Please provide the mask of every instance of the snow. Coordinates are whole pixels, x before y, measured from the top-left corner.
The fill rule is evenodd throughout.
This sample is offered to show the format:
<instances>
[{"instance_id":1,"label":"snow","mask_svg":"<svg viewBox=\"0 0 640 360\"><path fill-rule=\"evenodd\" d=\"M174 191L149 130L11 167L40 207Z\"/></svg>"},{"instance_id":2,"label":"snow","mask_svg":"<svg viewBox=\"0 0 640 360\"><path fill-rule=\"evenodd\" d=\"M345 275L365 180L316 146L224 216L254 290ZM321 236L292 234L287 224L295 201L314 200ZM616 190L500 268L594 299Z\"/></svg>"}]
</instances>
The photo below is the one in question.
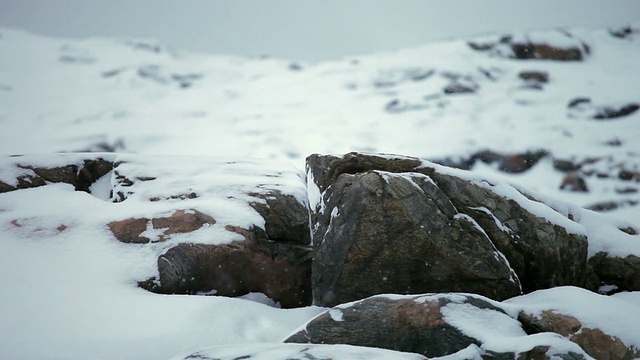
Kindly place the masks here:
<instances>
[{"instance_id":1,"label":"snow","mask_svg":"<svg viewBox=\"0 0 640 360\"><path fill-rule=\"evenodd\" d=\"M416 354L405 353L375 348L362 347L347 345L320 345L298 344L281 344L259 343L257 344L225 346L212 347L195 353L187 353L173 357L171 360L206 359L232 360L237 359L267 360L280 359L295 359L297 355L301 359L322 359L367 360L387 359L410 360L420 360L425 358Z\"/></svg>"},{"instance_id":2,"label":"snow","mask_svg":"<svg viewBox=\"0 0 640 360\"><path fill-rule=\"evenodd\" d=\"M326 309L311 307L285 311L263 294L250 294L235 299L213 296L163 296L137 289L136 282L157 275L156 258L179 242L228 243L241 237L224 229L225 224L265 226L262 219L246 201L264 201L247 194L279 190L293 196L301 203L324 212L323 197L310 172L303 176L304 157L313 153L384 152L380 157L393 159L404 153L423 159L461 158L486 149L508 154L543 149L551 153L525 173L505 174L492 165L477 162L469 172L447 169L426 161L423 165L473 181L491 191L514 200L529 211L574 233L588 235L590 257L603 250L613 256L640 255L640 238L618 230L625 227L640 228L637 206L625 206L603 215L580 208L604 201L640 201L638 181L621 181L616 172L621 168L640 170L640 112L608 121L592 121L588 108L578 116L566 107L573 98L588 97L596 107L638 102L640 41L610 37L606 30L570 29L571 38L556 31L527 31L528 38L565 46L586 42L592 51L583 62L515 61L471 50L464 39L433 43L414 48L302 66L300 71L290 70L290 61L196 54L172 50L149 40L121 41L106 39L73 40L45 38L0 28L0 154L25 156L0 158L0 181L14 187L21 176L34 175L32 167L81 166L86 158L123 162L117 170L135 183L123 187L113 170L102 177L85 194L64 183L0 194L0 282L4 287L0 309L0 359L167 359L178 353L191 354L198 349L217 357L260 352L262 358L299 353L300 347L281 348L276 343ZM597 327L631 345L640 346L635 325L640 323L639 292L604 296L564 286L521 296L497 305L509 314L496 318L454 302L445 307L446 317L462 330L486 339L482 349L472 346L446 358L479 357L479 350L521 349L542 343L552 345L551 352L576 348L555 334L524 335L513 319L521 309L534 313L549 309L580 318L584 326ZM173 234L164 242L140 245L118 243L105 225L113 220L171 215L172 211L193 209L213 216L217 223L188 234ZM587 177L588 194L559 190L563 174L553 169L553 158L584 162L583 170L608 175ZM550 79L541 90L529 89L517 74L532 70L547 72ZM312 347L310 355L339 354L348 357L364 350L346 346ZM477 89L471 94L444 95L443 86L458 82ZM368 348L363 358L384 358L392 353ZM111 191L122 191L127 200L113 204ZM183 201L171 197L193 193L198 196ZM330 316L340 322L342 311L334 309ZM76 155L74 151L115 151ZM511 231L493 217L500 230ZM630 188L628 195L616 190Z\"/></svg>"},{"instance_id":3,"label":"snow","mask_svg":"<svg viewBox=\"0 0 640 360\"><path fill-rule=\"evenodd\" d=\"M333 309L328 312L331 317L333 321L340 322L344 321L343 320L343 313L341 310L337 309Z\"/></svg>"},{"instance_id":4,"label":"snow","mask_svg":"<svg viewBox=\"0 0 640 360\"><path fill-rule=\"evenodd\" d=\"M127 189L131 193L124 202L112 203L108 189L116 185L113 171L102 177L91 188L92 194L78 191L70 184L59 183L0 194L0 229L2 233L0 257L0 280L9 291L4 294L0 311L0 358L25 359L41 358L146 359L168 358L176 353L219 344L277 341L323 309L313 307L290 310L277 309L278 304L262 294L248 294L238 299L204 296L168 296L153 294L137 288L136 283L157 275L157 257L180 242L224 243L236 240L239 235L225 230L225 224L263 226L263 221L248 204L248 192L263 192L270 189L279 189L298 196L304 192L304 184L295 170L277 162L231 162L213 158L156 157L151 156L100 154L62 154L47 156L33 155L3 159L5 168L18 168L16 164L47 166L83 163L82 158L107 158L116 162L125 161L115 169L135 182ZM117 241L105 225L111 221L125 219L168 215L180 208L200 210L216 219L216 224L204 227L191 233L170 235L166 241L143 245L125 244ZM148 201L149 198L175 195L195 191L200 197L178 201ZM149 227L143 234L155 241L163 230ZM151 174L155 175L153 180L138 180Z\"/></svg>"},{"instance_id":5,"label":"snow","mask_svg":"<svg viewBox=\"0 0 640 360\"><path fill-rule=\"evenodd\" d=\"M502 231L508 234L510 234L514 232L508 227L503 224L502 223L499 219L495 217L491 211L485 207L472 207L469 209L476 210L477 210L489 215L492 217L497 227Z\"/></svg>"},{"instance_id":6,"label":"snow","mask_svg":"<svg viewBox=\"0 0 640 360\"><path fill-rule=\"evenodd\" d=\"M538 291L505 301L506 304L518 306L528 313L533 314L540 314L543 310L552 309L556 312L578 318L582 323L583 327L598 328L607 334L618 337L628 346L640 347L637 324L640 319L640 297L638 292L617 294L613 296L606 296L594 293L584 289L573 287L559 287Z\"/></svg>"},{"instance_id":7,"label":"snow","mask_svg":"<svg viewBox=\"0 0 640 360\"><path fill-rule=\"evenodd\" d=\"M510 280L512 283L516 283L516 279L518 279L517 275L511 266L508 260L504 254L498 250L492 242L488 241L491 246L493 247L494 251L494 257L497 261L501 261L505 263L510 270ZM486 233L482 227L470 216L462 213L458 213L453 217L459 219L463 219L467 221L473 225L476 229L484 235L486 239L491 239ZM521 292L522 290L521 286L520 288Z\"/></svg>"},{"instance_id":8,"label":"snow","mask_svg":"<svg viewBox=\"0 0 640 360\"><path fill-rule=\"evenodd\" d=\"M99 221L109 206L122 205L106 203L87 194L74 191L70 185L56 184L43 187L2 194L0 219L3 235L0 257L0 279L6 288L0 309L0 336L3 345L0 349L0 358L67 358L124 359L167 358L173 353L212 345L212 338L215 343L229 343L261 341L276 341L320 310L312 307L294 310L280 310L250 301L217 297L179 296L163 296L149 293L135 287L135 281L144 279L155 272L155 261L161 249L155 247L133 246L116 242ZM18 219L19 226L10 225L13 219ZM56 230L62 225L68 226L64 231Z\"/></svg>"}]
</instances>

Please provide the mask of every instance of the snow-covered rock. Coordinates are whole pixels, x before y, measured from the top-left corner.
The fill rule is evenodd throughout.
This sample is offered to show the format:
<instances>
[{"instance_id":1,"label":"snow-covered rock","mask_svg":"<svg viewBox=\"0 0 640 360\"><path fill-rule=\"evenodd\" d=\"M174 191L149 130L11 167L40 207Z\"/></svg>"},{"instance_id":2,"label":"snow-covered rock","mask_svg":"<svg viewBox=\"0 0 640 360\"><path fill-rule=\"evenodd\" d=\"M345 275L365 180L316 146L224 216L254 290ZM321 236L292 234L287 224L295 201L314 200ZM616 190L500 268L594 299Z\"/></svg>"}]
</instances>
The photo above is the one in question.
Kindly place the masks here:
<instances>
[{"instance_id":1,"label":"snow-covered rock","mask_svg":"<svg viewBox=\"0 0 640 360\"><path fill-rule=\"evenodd\" d=\"M430 358L475 359L531 358L550 359L558 358L591 359L579 346L555 334L545 333L530 335L526 333L517 319L516 307L510 307L477 295L450 293L449 294L399 295L380 295L357 301L340 305L314 318L285 340L284 342L322 344L346 344L375 347L421 354Z\"/></svg>"},{"instance_id":2,"label":"snow-covered rock","mask_svg":"<svg viewBox=\"0 0 640 360\"><path fill-rule=\"evenodd\" d=\"M264 293L285 307L310 305L311 300L309 235L304 182L295 168L273 161L232 161L202 157L175 157L105 153L61 154L20 156L2 158L0 181L2 189L18 199L30 187L44 186L59 194L66 204L73 206L75 197L65 198L59 186L63 184L99 200L100 214L92 214L96 222L86 221L97 229L107 229L113 238L125 244L143 244L157 259L140 258L146 268L157 262L157 269L137 278L142 287L155 292L188 294L207 293L230 296L238 296L253 292ZM22 236L29 236L28 227L46 227L48 216L34 218L30 215L14 214L8 207L3 215L7 218L3 229L26 231ZM62 211L51 230L51 236L69 232L80 217L72 220ZM26 202L21 207L35 211ZM96 211L92 206L84 210L90 213Z\"/></svg>"},{"instance_id":3,"label":"snow-covered rock","mask_svg":"<svg viewBox=\"0 0 640 360\"><path fill-rule=\"evenodd\" d=\"M525 292L565 285L574 285L596 290L598 279L589 262L590 232L581 222L582 209L575 208L561 209L565 204L546 203L525 191L520 191L504 183L475 177L470 173L444 167L415 158L394 155L351 153L341 156L311 154L307 162L309 194L322 194L310 200L313 238L316 255L313 263L312 282L315 303L329 306L381 293L409 294L413 293L462 291L480 294L500 300ZM617 238L622 239L630 235L618 229ZM612 244L615 239L605 239Z\"/></svg>"},{"instance_id":4,"label":"snow-covered rock","mask_svg":"<svg viewBox=\"0 0 640 360\"><path fill-rule=\"evenodd\" d=\"M377 348L343 345L276 344L271 343L263 344L248 344L213 347L195 352L170 358L173 360L188 360L192 359L209 360L235 360L239 359L254 360L348 360L360 359L375 360L428 360L423 356L411 353L406 353ZM473 348L465 353L472 354Z\"/></svg>"}]
</instances>

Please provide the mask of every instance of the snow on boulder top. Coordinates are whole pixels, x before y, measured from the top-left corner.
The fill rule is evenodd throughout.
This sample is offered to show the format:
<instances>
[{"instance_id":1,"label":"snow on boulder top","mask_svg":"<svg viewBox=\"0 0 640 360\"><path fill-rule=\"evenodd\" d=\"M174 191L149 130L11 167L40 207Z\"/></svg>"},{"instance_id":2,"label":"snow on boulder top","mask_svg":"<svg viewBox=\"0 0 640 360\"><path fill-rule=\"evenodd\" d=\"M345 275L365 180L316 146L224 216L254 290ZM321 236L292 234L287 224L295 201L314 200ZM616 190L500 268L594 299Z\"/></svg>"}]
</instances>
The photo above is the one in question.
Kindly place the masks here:
<instances>
[{"instance_id":1,"label":"snow on boulder top","mask_svg":"<svg viewBox=\"0 0 640 360\"><path fill-rule=\"evenodd\" d=\"M232 160L200 156L160 156L105 153L67 153L17 156L0 158L0 190L7 191L44 185L57 182L66 183L91 194L96 198L111 203L110 210L103 213L105 223L130 217L150 217L163 215L179 210L197 210L210 215L219 223L214 227L232 225L248 228L254 225L264 228L264 219L248 204L253 203L266 203L268 197L277 192L293 197L302 207L306 206L306 187L299 171L286 162L282 162L256 159ZM28 203L19 206L27 209Z\"/></svg>"}]
</instances>

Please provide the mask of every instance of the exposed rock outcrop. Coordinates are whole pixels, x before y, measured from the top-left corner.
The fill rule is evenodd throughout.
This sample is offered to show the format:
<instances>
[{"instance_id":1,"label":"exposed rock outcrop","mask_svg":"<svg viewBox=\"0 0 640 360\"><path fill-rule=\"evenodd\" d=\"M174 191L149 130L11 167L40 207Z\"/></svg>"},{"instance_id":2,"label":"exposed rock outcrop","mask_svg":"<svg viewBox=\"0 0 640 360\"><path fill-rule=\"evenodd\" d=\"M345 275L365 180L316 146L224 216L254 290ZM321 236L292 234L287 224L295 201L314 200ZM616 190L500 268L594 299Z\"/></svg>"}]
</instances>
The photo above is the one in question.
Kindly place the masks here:
<instances>
[{"instance_id":1,"label":"exposed rock outcrop","mask_svg":"<svg viewBox=\"0 0 640 360\"><path fill-rule=\"evenodd\" d=\"M520 294L520 283L505 260L472 218L459 213L443 192L425 175L418 173L395 174L386 172L370 171L364 173L340 175L333 184L315 233L319 235L312 275L316 303L325 306L360 299L374 294L387 293L408 294L430 292L467 291L499 299L505 299Z\"/></svg>"},{"instance_id":2,"label":"exposed rock outcrop","mask_svg":"<svg viewBox=\"0 0 640 360\"><path fill-rule=\"evenodd\" d=\"M612 256L604 252L600 252L588 260L603 284L611 285L615 285L618 291L640 291L640 257L634 255L630 255L623 257Z\"/></svg>"},{"instance_id":3,"label":"exposed rock outcrop","mask_svg":"<svg viewBox=\"0 0 640 360\"><path fill-rule=\"evenodd\" d=\"M567 359L586 359L585 353L576 345L570 344L568 340L551 337L540 337L535 341L526 341L527 335L520 327L520 323L507 314L498 304L481 297L465 294L428 294L415 296L379 295L355 302L338 306L316 317L306 324L303 329L289 336L284 342L320 344L347 344L374 347L415 353L434 358L458 353L461 359L483 358L488 359L550 359L554 355ZM498 348L494 347L499 341L492 344L484 341L489 338L499 339L503 336L508 340ZM529 345L519 346L520 342Z\"/></svg>"},{"instance_id":4,"label":"exposed rock outcrop","mask_svg":"<svg viewBox=\"0 0 640 360\"><path fill-rule=\"evenodd\" d=\"M22 156L15 156L15 162L13 165L16 169L17 176L12 184L7 183L0 181L0 193L22 189L37 187L52 183L66 183L74 186L79 191L89 192L89 186L113 169L114 163L111 161L98 156L87 156L90 158L80 159L68 159L74 163L57 166L45 166L38 164L33 164L29 160L21 161Z\"/></svg>"},{"instance_id":5,"label":"exposed rock outcrop","mask_svg":"<svg viewBox=\"0 0 640 360\"><path fill-rule=\"evenodd\" d=\"M579 61L583 60L590 52L588 45L576 38L571 34L567 32L559 30L555 31L542 32L529 34L507 35L495 40L480 42L472 41L468 43L471 48L478 51L488 52L493 55L522 60L532 60Z\"/></svg>"},{"instance_id":6,"label":"exposed rock outcrop","mask_svg":"<svg viewBox=\"0 0 640 360\"><path fill-rule=\"evenodd\" d=\"M584 235L574 233L527 210L520 203L542 204L527 198L513 189L509 190L521 198L521 203L499 194L498 188L488 183L481 184L455 176L434 164L423 162L416 158L351 153L341 157L313 155L307 159L313 238L316 253L312 275L314 299L320 305L330 306L378 293L397 293L404 294L430 292L467 291L503 299L519 293L519 281L524 292L564 285L573 285L594 288L598 284L587 261L587 241Z\"/></svg>"},{"instance_id":7,"label":"exposed rock outcrop","mask_svg":"<svg viewBox=\"0 0 640 360\"><path fill-rule=\"evenodd\" d=\"M310 237L307 208L302 195L306 190L299 173L288 164L245 161L223 161L213 158L189 158L190 166L185 168L183 157L161 157L115 154L66 153L47 156L46 161L34 156L17 157L4 160L13 177L5 176L0 184L0 191L10 191L56 183L67 183L82 191L90 193L104 201L118 204L127 215L124 219L115 216L105 225L117 240L130 244L146 244L151 252L157 252L158 276L139 281L140 286L151 291L166 294L215 294L229 296L244 295L251 292L261 292L284 307L299 307L311 304L310 277ZM9 223L14 227L23 227L23 219L16 219ZM94 189L95 182L108 174L106 178ZM67 225L60 225L55 232L65 231Z\"/></svg>"},{"instance_id":8,"label":"exposed rock outcrop","mask_svg":"<svg viewBox=\"0 0 640 360\"><path fill-rule=\"evenodd\" d=\"M241 234L245 241L219 245L182 243L172 248L158 258L159 278L157 282L149 281L140 284L152 292L168 294L203 294L229 296L238 296L253 292L261 292L286 308L307 306L311 304L310 277L310 248L305 246L275 243L264 238L259 239L252 231L228 225L226 230ZM254 232L261 232L256 228Z\"/></svg>"},{"instance_id":9,"label":"exposed rock outcrop","mask_svg":"<svg viewBox=\"0 0 640 360\"><path fill-rule=\"evenodd\" d=\"M139 244L144 243L165 241L166 237L173 234L193 232L204 226L209 226L215 224L215 219L197 210L189 209L191 210L178 210L169 216L150 219L146 218L134 218L112 222L107 225L117 239L125 243L135 243ZM144 233L148 231L151 232L145 236Z\"/></svg>"},{"instance_id":10,"label":"exposed rock outcrop","mask_svg":"<svg viewBox=\"0 0 640 360\"><path fill-rule=\"evenodd\" d=\"M576 318L572 316L558 313L552 310L546 310L537 315L529 314L523 311L519 314L518 319L523 325L524 329L530 334L534 334L544 332L552 332L557 333L569 339L573 342L579 345L592 357L599 360L630 360L640 356L640 350L632 346L625 345L619 338L607 334L600 329L595 329L586 327Z\"/></svg>"}]
</instances>

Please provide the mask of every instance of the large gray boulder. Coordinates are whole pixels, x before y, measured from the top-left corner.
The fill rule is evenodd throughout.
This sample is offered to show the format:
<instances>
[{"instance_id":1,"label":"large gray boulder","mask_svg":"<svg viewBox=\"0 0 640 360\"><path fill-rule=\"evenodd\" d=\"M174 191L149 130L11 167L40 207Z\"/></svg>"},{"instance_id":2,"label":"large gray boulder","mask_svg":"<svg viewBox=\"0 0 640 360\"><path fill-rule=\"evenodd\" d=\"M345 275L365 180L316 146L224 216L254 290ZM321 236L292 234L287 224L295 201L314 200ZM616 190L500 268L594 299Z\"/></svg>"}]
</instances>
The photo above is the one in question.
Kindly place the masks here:
<instances>
[{"instance_id":1,"label":"large gray boulder","mask_svg":"<svg viewBox=\"0 0 640 360\"><path fill-rule=\"evenodd\" d=\"M476 295L450 293L407 296L393 295L378 295L362 300L337 306L317 316L284 341L290 343L331 344L346 344L380 348L420 354L430 358L437 358L449 355L457 359L549 359L553 358L574 359L589 359L580 347L566 339L550 334L529 337L514 316L503 309L501 304Z\"/></svg>"},{"instance_id":2,"label":"large gray boulder","mask_svg":"<svg viewBox=\"0 0 640 360\"><path fill-rule=\"evenodd\" d=\"M358 299L381 293L411 294L425 292L468 291L503 300L521 293L519 282L505 258L500 255L486 235L471 218L459 213L445 195L428 176L418 173L395 174L376 170L353 175L347 174L340 175L331 188L332 194L326 204L327 220L316 231L323 236L316 253L312 272L316 303L325 306Z\"/></svg>"},{"instance_id":3,"label":"large gray boulder","mask_svg":"<svg viewBox=\"0 0 640 360\"><path fill-rule=\"evenodd\" d=\"M465 173L409 157L351 153L343 156L313 155L307 158L307 170L313 242L316 251L312 273L314 300L318 305L331 306L373 294L388 293L406 294L430 292L463 291L481 294L497 299L504 299L524 292L564 285L574 285L593 289L598 285L587 259L587 238L571 220L505 184L493 184L472 179ZM554 221L545 218L545 213L552 213Z\"/></svg>"}]
</instances>

